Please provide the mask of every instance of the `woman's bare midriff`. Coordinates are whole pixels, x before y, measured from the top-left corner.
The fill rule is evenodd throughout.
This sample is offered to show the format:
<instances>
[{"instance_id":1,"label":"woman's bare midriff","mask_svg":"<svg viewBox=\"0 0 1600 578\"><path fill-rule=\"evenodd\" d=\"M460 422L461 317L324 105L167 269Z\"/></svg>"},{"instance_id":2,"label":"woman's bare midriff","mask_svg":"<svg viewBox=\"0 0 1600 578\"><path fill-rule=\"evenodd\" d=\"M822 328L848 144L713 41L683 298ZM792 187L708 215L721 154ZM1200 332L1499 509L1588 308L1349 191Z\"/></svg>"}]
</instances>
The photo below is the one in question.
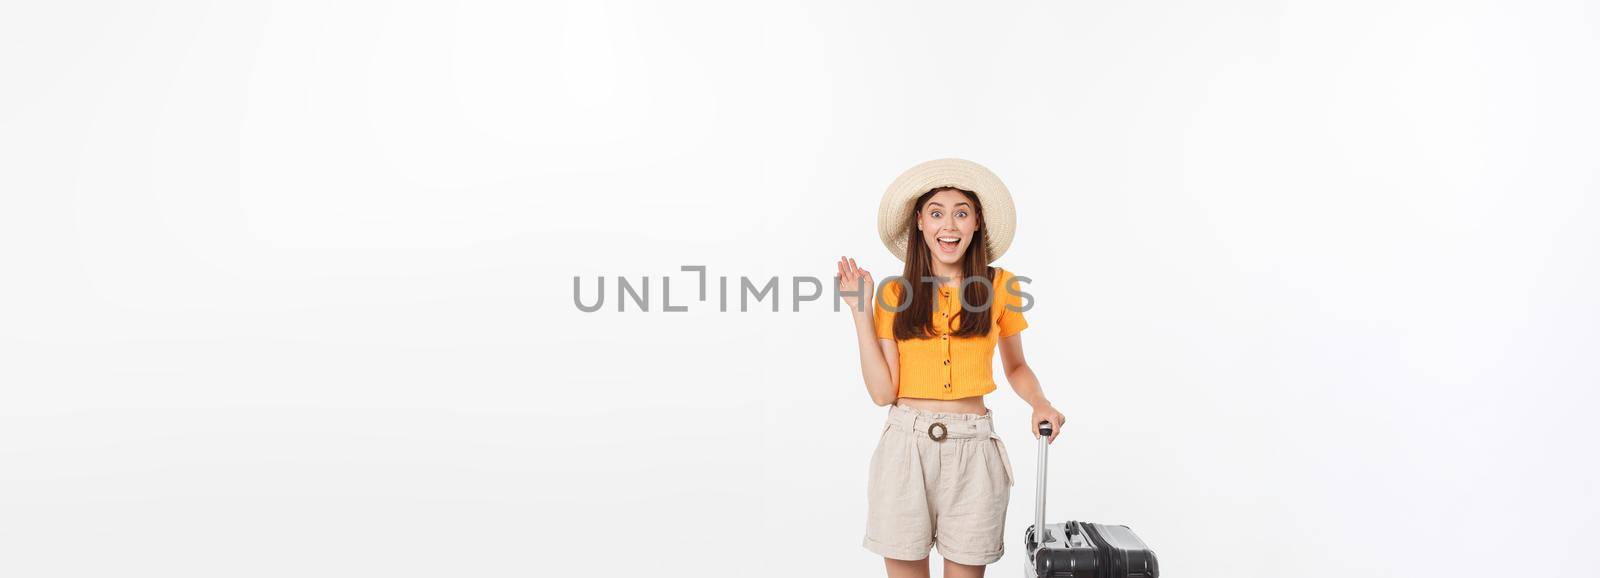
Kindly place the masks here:
<instances>
[{"instance_id":1,"label":"woman's bare midriff","mask_svg":"<svg viewBox=\"0 0 1600 578\"><path fill-rule=\"evenodd\" d=\"M903 397L898 397L895 404L903 406L935 412L954 413L985 414L987 410L983 403L983 396L979 395L959 399L949 400Z\"/></svg>"}]
</instances>

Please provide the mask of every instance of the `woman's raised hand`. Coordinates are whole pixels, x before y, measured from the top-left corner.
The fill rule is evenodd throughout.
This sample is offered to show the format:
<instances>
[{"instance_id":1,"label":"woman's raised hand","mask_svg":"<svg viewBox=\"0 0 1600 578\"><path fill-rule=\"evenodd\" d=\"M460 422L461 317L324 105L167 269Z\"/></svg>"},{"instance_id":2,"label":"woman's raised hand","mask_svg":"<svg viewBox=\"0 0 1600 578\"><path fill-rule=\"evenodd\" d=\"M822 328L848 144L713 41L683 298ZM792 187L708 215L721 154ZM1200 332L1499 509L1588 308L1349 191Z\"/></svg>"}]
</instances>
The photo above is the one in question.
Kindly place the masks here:
<instances>
[{"instance_id":1,"label":"woman's raised hand","mask_svg":"<svg viewBox=\"0 0 1600 578\"><path fill-rule=\"evenodd\" d=\"M853 312L872 312L872 307L862 307L861 303L865 302L870 305L875 287L872 276L867 270L857 267L853 259L842 256L838 264L838 273L836 277L843 299Z\"/></svg>"}]
</instances>

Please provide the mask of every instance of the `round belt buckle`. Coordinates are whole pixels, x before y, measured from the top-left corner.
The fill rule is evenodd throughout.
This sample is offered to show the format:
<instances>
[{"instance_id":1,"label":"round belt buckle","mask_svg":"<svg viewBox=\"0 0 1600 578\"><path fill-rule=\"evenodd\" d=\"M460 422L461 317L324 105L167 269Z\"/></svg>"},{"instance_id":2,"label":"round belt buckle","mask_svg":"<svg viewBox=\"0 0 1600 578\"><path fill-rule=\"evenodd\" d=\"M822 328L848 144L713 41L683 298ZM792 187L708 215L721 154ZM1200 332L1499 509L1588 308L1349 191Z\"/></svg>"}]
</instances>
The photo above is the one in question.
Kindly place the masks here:
<instances>
[{"instance_id":1,"label":"round belt buckle","mask_svg":"<svg viewBox=\"0 0 1600 578\"><path fill-rule=\"evenodd\" d=\"M940 422L934 422L929 427L928 434L935 441L941 441L946 439L948 433L947 426ZM937 427L938 432L936 435L934 432Z\"/></svg>"}]
</instances>

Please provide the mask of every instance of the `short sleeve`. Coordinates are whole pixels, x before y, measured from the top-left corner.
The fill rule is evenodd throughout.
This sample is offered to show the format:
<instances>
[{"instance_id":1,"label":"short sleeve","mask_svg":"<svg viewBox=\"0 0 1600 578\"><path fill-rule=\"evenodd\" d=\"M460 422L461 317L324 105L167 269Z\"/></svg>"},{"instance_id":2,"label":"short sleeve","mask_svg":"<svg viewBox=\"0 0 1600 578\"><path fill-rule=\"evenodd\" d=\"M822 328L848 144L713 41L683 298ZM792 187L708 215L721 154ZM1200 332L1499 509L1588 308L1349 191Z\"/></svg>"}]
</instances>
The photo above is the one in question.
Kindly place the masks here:
<instances>
[{"instance_id":1,"label":"short sleeve","mask_svg":"<svg viewBox=\"0 0 1600 578\"><path fill-rule=\"evenodd\" d=\"M874 323L877 336L881 339L894 340L893 325L896 313L883 307L883 303L887 303L891 306L897 306L899 301L898 297L899 283L891 283L880 290L882 294L882 303L877 295L874 296Z\"/></svg>"},{"instance_id":2,"label":"short sleeve","mask_svg":"<svg viewBox=\"0 0 1600 578\"><path fill-rule=\"evenodd\" d=\"M1022 293L1024 292L1021 281L1017 281L1014 285L1012 281L1014 277L1010 272L1002 269L996 289L997 302L1002 304L998 313L997 322L1000 332L1000 337L1008 337L1018 334L1029 325L1022 311L1013 309L1020 309L1023 305Z\"/></svg>"}]
</instances>

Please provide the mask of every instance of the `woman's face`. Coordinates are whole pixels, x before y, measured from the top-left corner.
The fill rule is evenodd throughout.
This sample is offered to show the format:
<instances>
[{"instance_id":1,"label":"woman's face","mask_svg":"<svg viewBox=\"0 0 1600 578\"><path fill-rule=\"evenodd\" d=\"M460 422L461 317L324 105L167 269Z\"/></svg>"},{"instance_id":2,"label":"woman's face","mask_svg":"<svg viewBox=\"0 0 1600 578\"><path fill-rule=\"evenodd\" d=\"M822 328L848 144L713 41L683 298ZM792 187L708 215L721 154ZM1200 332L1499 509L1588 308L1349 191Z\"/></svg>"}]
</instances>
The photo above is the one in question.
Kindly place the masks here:
<instances>
[{"instance_id":1,"label":"woman's face","mask_svg":"<svg viewBox=\"0 0 1600 578\"><path fill-rule=\"evenodd\" d=\"M917 215L917 223L923 240L935 260L951 265L958 265L979 228L979 220L972 202L964 193L953 189L945 189L937 192L925 203Z\"/></svg>"}]
</instances>

